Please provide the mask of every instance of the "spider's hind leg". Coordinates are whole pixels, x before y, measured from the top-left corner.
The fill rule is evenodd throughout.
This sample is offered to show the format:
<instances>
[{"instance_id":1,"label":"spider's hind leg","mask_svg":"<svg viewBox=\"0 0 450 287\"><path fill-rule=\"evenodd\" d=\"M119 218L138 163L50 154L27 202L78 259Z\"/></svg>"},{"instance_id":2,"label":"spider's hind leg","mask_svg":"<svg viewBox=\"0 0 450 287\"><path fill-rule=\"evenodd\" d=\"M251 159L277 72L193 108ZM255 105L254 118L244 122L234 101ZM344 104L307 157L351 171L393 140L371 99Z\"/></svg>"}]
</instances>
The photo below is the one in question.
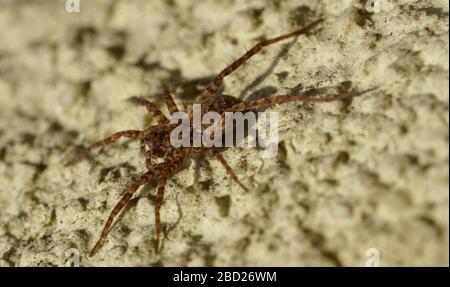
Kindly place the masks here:
<instances>
[{"instance_id":1,"label":"spider's hind leg","mask_svg":"<svg viewBox=\"0 0 450 287\"><path fill-rule=\"evenodd\" d=\"M93 256L100 248L103 244L104 241L107 237L111 229L112 224L114 219L121 211L130 200L133 195L138 189L142 185L143 185L154 177L154 174L151 170L140 177L134 182L130 185L127 191L115 206L111 212L107 220L101 233L100 237L92 249L89 256Z\"/></svg>"}]
</instances>

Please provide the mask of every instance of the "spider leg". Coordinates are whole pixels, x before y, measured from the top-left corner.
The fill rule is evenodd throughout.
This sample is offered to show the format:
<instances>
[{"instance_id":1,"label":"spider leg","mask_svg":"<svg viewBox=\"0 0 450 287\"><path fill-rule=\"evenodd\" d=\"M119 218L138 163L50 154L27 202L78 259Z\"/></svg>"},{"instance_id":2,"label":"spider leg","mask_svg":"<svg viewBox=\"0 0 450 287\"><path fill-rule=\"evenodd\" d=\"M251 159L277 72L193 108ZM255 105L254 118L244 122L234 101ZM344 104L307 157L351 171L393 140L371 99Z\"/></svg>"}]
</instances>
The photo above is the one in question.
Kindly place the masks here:
<instances>
[{"instance_id":1,"label":"spider leg","mask_svg":"<svg viewBox=\"0 0 450 287\"><path fill-rule=\"evenodd\" d=\"M144 135L144 132L139 130L124 130L126 131L121 131L114 134L108 137L94 143L89 146L88 149L89 150L95 149L114 142L121 138L121 137L125 137L139 139L143 139Z\"/></svg>"},{"instance_id":2,"label":"spider leg","mask_svg":"<svg viewBox=\"0 0 450 287\"><path fill-rule=\"evenodd\" d=\"M227 110L223 112L221 116L222 120L218 123L222 125L222 131L226 131L227 125L225 118L225 114L228 112L241 112L259 108L287 102L295 102L320 103L332 102L342 100L353 97L358 96L377 89L376 87L359 92L353 90L348 92L344 92L330 97L323 97L319 98L317 97L303 96L281 95L278 96L276 95L261 99L249 102L243 102L236 104Z\"/></svg>"},{"instance_id":3,"label":"spider leg","mask_svg":"<svg viewBox=\"0 0 450 287\"><path fill-rule=\"evenodd\" d=\"M243 102L235 105L226 112L238 112L264 107L281 103L299 101L297 102L316 103L321 103L332 102L342 100L356 96L358 96L364 93L374 90L376 88L372 88L361 92L351 91L342 93L329 97L323 97L297 96L287 95L273 96L253 101L247 103Z\"/></svg>"},{"instance_id":4,"label":"spider leg","mask_svg":"<svg viewBox=\"0 0 450 287\"><path fill-rule=\"evenodd\" d=\"M240 180L232 168L223 157L217 150L210 149L209 151L211 155L221 163L224 167L229 175L246 191L248 191L248 189Z\"/></svg>"},{"instance_id":5,"label":"spider leg","mask_svg":"<svg viewBox=\"0 0 450 287\"><path fill-rule=\"evenodd\" d=\"M201 96L203 98L214 95L217 91L222 83L225 77L229 75L246 61L265 47L283 40L303 34L324 20L320 19L309 24L303 28L299 30L274 38L263 41L255 45L242 56L236 60L231 64L221 71L217 76L208 86Z\"/></svg>"},{"instance_id":6,"label":"spider leg","mask_svg":"<svg viewBox=\"0 0 450 287\"><path fill-rule=\"evenodd\" d=\"M155 175L151 170L140 177L133 183L129 187L127 191L120 200L115 206L111 212L107 220L101 233L100 237L92 249L89 256L93 256L99 249L103 244L104 241L107 237L110 231L111 226L115 217L125 206L129 201L133 195L138 189L142 185L151 179Z\"/></svg>"},{"instance_id":7,"label":"spider leg","mask_svg":"<svg viewBox=\"0 0 450 287\"><path fill-rule=\"evenodd\" d=\"M145 106L150 113L155 117L158 123L162 123L167 121L168 120L166 116L157 108L157 106L150 101L142 97L138 97L134 96L134 97L129 98L129 101L133 103L141 106Z\"/></svg>"},{"instance_id":8,"label":"spider leg","mask_svg":"<svg viewBox=\"0 0 450 287\"><path fill-rule=\"evenodd\" d=\"M145 162L147 169L151 170L149 169L153 168L153 164L154 165L151 159L151 157L147 157L145 160Z\"/></svg>"},{"instance_id":9,"label":"spider leg","mask_svg":"<svg viewBox=\"0 0 450 287\"><path fill-rule=\"evenodd\" d=\"M173 98L169 89L170 88L165 87L165 94L164 92L166 103L170 113L172 114L179 111L179 110Z\"/></svg>"},{"instance_id":10,"label":"spider leg","mask_svg":"<svg viewBox=\"0 0 450 287\"><path fill-rule=\"evenodd\" d=\"M159 245L161 228L160 217L160 209L162 204L166 182L166 178L161 178L163 179L160 179L155 201L155 217L156 233L155 250L157 254Z\"/></svg>"},{"instance_id":11,"label":"spider leg","mask_svg":"<svg viewBox=\"0 0 450 287\"><path fill-rule=\"evenodd\" d=\"M140 142L140 152L141 156L145 157L147 153L146 146L146 144L143 137Z\"/></svg>"},{"instance_id":12,"label":"spider leg","mask_svg":"<svg viewBox=\"0 0 450 287\"><path fill-rule=\"evenodd\" d=\"M143 138L140 143L140 152L141 156L145 159L145 163L148 170L151 170L153 166L152 160L152 156L149 150L146 149L146 144Z\"/></svg>"}]
</instances>

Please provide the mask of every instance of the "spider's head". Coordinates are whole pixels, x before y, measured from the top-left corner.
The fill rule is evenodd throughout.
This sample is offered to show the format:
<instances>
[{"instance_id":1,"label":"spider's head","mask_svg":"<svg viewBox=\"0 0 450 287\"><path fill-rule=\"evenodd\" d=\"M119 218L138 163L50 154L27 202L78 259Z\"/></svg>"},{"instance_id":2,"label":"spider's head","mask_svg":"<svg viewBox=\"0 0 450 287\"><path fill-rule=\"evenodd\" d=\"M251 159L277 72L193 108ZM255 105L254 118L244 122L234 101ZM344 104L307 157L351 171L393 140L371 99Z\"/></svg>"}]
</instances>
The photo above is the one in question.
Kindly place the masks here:
<instances>
[{"instance_id":1,"label":"spider's head","mask_svg":"<svg viewBox=\"0 0 450 287\"><path fill-rule=\"evenodd\" d=\"M170 129L164 128L165 126L160 127L156 125L154 128L150 128L146 133L144 139L145 144L148 148L148 153L152 156L159 158L164 158L169 151L171 147L170 142Z\"/></svg>"}]
</instances>

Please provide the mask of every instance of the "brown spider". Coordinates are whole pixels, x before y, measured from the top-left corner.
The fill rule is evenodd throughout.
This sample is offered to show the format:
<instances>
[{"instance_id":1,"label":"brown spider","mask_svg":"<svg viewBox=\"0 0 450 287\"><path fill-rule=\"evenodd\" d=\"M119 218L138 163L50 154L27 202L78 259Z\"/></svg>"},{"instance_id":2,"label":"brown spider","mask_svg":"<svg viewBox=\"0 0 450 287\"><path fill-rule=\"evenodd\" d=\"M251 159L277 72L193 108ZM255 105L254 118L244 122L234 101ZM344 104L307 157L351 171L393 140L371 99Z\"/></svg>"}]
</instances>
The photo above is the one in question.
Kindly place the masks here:
<instances>
[{"instance_id":1,"label":"brown spider","mask_svg":"<svg viewBox=\"0 0 450 287\"><path fill-rule=\"evenodd\" d=\"M92 256L99 250L111 229L114 218L127 204L139 187L152 180L158 181L155 203L155 216L156 234L155 249L158 253L161 227L160 218L160 210L163 198L165 186L168 179L187 167L188 160L207 153L215 158L223 165L227 172L243 189L247 190L235 173L220 153L221 150L215 147L172 147L169 142L169 135L176 126L170 123L169 119L149 100L139 97L133 97L129 100L138 105L144 106L157 120L157 124L141 130L127 130L118 132L89 146L87 150L92 150L114 142L123 137L133 138L141 141L141 152L145 157L148 171L135 180L128 188L126 192L112 210L105 224L100 237L91 251L89 256ZM305 34L324 20L320 19L307 25L301 29L281 36L258 43L237 60L220 72L204 91L200 97L199 102L202 108L202 114L212 110L222 115L226 112L242 112L279 103L294 101L317 103L337 101L357 95L354 91L323 98L313 98L305 96L285 95L269 97L249 102L243 102L231 96L216 94L225 77L229 75L251 57L267 46L301 34ZM165 88L165 95L166 104L171 114L179 111L169 90ZM192 119L192 106L188 106L189 115Z\"/></svg>"}]
</instances>

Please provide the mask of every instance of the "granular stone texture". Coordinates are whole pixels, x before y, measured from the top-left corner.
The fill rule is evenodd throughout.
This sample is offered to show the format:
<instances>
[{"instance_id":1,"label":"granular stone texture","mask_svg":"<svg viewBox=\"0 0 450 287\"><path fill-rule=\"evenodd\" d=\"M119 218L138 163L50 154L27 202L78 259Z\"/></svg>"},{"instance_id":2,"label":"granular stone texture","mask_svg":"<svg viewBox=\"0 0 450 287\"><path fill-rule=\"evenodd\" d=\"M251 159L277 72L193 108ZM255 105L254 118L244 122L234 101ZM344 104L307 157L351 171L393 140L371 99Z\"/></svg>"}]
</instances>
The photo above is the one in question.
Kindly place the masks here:
<instances>
[{"instance_id":1,"label":"granular stone texture","mask_svg":"<svg viewBox=\"0 0 450 287\"><path fill-rule=\"evenodd\" d=\"M80 0L80 13L66 12L66 1L34 1L0 0L0 266L50 266L77 265L77 257L81 266L259 266L272 265L295 266L419 266L448 265L449 163L449 42L448 1L381 0L374 8L361 1L206 1L202 0L134 1ZM326 20L314 32L267 48L225 80L224 93L247 100L289 91L314 89L319 95L326 96L331 87L377 89L349 101L315 105L296 103L277 105L265 110L279 113L279 143L277 157L261 159L258 149L231 148L222 153L251 191L243 191L216 160L208 159L198 168L195 163L168 182L161 214L165 237L162 251L155 255L154 185L144 186L121 215L103 247L95 257L87 257L110 211L133 178L146 170L137 142L124 140L72 165L65 164L80 148L120 130L141 128L152 121L145 109L131 105L125 100L133 95L147 96L163 108L161 92L164 82L171 87L180 106L192 103L213 76L258 41L289 32L322 17Z\"/></svg>"}]
</instances>

